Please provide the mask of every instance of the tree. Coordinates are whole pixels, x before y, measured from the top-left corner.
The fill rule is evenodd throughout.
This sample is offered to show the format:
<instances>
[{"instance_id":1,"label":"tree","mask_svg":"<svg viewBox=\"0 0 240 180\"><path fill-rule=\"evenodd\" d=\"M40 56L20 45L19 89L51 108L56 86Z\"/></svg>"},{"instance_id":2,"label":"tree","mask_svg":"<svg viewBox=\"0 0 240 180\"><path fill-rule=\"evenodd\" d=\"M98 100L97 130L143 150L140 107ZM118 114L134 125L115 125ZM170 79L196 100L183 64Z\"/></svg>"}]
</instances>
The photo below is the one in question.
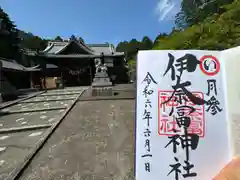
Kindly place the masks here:
<instances>
[{"instance_id":1,"label":"tree","mask_svg":"<svg viewBox=\"0 0 240 180\"><path fill-rule=\"evenodd\" d=\"M19 31L17 30L15 25L10 19L7 13L5 13L3 9L0 6L0 18L1 22L0 37L0 57L3 57L17 60L18 61L21 57L20 48L20 44L21 40L18 36Z\"/></svg>"},{"instance_id":2,"label":"tree","mask_svg":"<svg viewBox=\"0 0 240 180\"><path fill-rule=\"evenodd\" d=\"M152 40L147 36L144 36L142 40L143 41L138 41L137 39L133 39L128 42L129 41L124 41L119 43L116 48L116 51L119 52L125 52L126 56L126 60L134 60L136 59L136 55L139 49L140 50L148 50L152 48L153 44Z\"/></svg>"},{"instance_id":3,"label":"tree","mask_svg":"<svg viewBox=\"0 0 240 180\"><path fill-rule=\"evenodd\" d=\"M29 37L25 37L25 40L24 38L22 44L23 48L27 49L36 50L34 51L43 50L46 48L48 40L42 39L40 37L36 36L33 36Z\"/></svg>"},{"instance_id":4,"label":"tree","mask_svg":"<svg viewBox=\"0 0 240 180\"><path fill-rule=\"evenodd\" d=\"M155 47L159 40L166 38L167 38L168 35L165 33L160 33L155 39L153 43L153 47Z\"/></svg>"},{"instance_id":5,"label":"tree","mask_svg":"<svg viewBox=\"0 0 240 180\"><path fill-rule=\"evenodd\" d=\"M118 52L127 52L128 46L128 42L126 41L122 42L121 42L117 45L116 50Z\"/></svg>"},{"instance_id":6,"label":"tree","mask_svg":"<svg viewBox=\"0 0 240 180\"><path fill-rule=\"evenodd\" d=\"M21 43L21 47L25 49L38 50L42 50L46 48L48 40L40 38L39 36L36 36L29 32L27 33L23 31L19 30L19 34L18 32L20 38L22 39Z\"/></svg>"},{"instance_id":7,"label":"tree","mask_svg":"<svg viewBox=\"0 0 240 180\"><path fill-rule=\"evenodd\" d=\"M232 3L235 0L182 0L181 7L181 11L176 15L176 19L175 23L178 28L183 29L199 23L203 21L208 17L209 17L216 13L219 14L223 13L225 12L223 8L222 7L223 5Z\"/></svg>"},{"instance_id":8,"label":"tree","mask_svg":"<svg viewBox=\"0 0 240 180\"><path fill-rule=\"evenodd\" d=\"M126 54L127 54L126 58L127 60L131 59L135 59L136 53L137 55L138 50L142 49L141 45L143 44L135 39L133 39L130 41L129 42L127 46L127 49Z\"/></svg>"},{"instance_id":9,"label":"tree","mask_svg":"<svg viewBox=\"0 0 240 180\"><path fill-rule=\"evenodd\" d=\"M200 8L203 4L203 2L199 0L198 1L194 0L183 0L181 4L181 10L177 15L177 19L178 21L176 22L179 27L182 28L188 26L190 26L199 22L200 21L200 17L201 11L200 13Z\"/></svg>"},{"instance_id":10,"label":"tree","mask_svg":"<svg viewBox=\"0 0 240 180\"><path fill-rule=\"evenodd\" d=\"M55 41L57 41L62 42L63 40L60 36L56 36L54 40Z\"/></svg>"},{"instance_id":11,"label":"tree","mask_svg":"<svg viewBox=\"0 0 240 180\"><path fill-rule=\"evenodd\" d=\"M153 43L151 39L147 36L144 36L141 43L142 43L141 48L143 50L147 50L152 49L153 45Z\"/></svg>"},{"instance_id":12,"label":"tree","mask_svg":"<svg viewBox=\"0 0 240 180\"><path fill-rule=\"evenodd\" d=\"M168 37L160 39L155 45L153 49L196 49L221 50L233 47L240 45L240 36L239 38L240 30L240 16L239 18L240 10L240 0L235 0L234 2L227 5L221 7L223 12L216 13L211 16L206 18L200 23L191 26L183 30L170 33Z\"/></svg>"}]
</instances>

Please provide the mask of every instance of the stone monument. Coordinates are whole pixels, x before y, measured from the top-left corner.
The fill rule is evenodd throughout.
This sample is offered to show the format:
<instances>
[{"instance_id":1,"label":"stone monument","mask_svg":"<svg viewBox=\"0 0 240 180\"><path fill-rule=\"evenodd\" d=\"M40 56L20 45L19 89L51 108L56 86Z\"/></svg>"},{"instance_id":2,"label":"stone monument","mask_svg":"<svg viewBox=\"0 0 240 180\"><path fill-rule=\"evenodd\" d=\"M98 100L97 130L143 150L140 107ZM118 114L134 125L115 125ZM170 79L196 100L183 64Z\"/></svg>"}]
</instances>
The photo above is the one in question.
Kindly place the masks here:
<instances>
[{"instance_id":1,"label":"stone monument","mask_svg":"<svg viewBox=\"0 0 240 180\"><path fill-rule=\"evenodd\" d=\"M111 96L112 94L112 82L111 82L107 72L107 68L105 64L102 63L101 59L95 59L95 66L96 70L94 80L93 78L92 89L92 96Z\"/></svg>"}]
</instances>

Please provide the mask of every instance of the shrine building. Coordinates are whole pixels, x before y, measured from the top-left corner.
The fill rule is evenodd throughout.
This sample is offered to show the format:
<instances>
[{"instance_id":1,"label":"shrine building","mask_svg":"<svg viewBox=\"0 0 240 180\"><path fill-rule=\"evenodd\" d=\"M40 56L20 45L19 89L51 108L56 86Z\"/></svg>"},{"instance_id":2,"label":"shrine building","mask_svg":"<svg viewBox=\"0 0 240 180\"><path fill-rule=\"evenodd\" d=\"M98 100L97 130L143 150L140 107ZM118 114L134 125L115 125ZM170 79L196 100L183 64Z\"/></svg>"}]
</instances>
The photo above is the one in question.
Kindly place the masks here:
<instances>
[{"instance_id":1,"label":"shrine building","mask_svg":"<svg viewBox=\"0 0 240 180\"><path fill-rule=\"evenodd\" d=\"M125 59L125 54L122 52L116 52L115 47L111 44L85 44L83 41L75 39L70 39L66 41L50 41L45 49L45 50L38 52L34 51L26 51L25 53L27 58L29 62L29 66L35 66L39 64L41 71L34 71L32 74L32 79L37 79L40 77L46 78L47 83L51 81L55 77L61 77L64 81L66 86L85 86L91 85L95 74L95 67L94 60L97 58L102 58L107 67L109 78L117 83L128 83L129 79L128 74L128 68Z\"/></svg>"}]
</instances>

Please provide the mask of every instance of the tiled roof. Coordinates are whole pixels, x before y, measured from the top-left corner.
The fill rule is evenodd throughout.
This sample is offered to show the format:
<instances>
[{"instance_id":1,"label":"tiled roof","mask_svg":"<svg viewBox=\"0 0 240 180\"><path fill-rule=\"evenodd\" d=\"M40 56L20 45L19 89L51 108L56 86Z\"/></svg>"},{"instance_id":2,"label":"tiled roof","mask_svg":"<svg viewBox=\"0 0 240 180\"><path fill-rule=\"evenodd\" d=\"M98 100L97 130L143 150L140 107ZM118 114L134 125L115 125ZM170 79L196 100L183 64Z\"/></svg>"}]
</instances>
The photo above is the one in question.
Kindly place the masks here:
<instances>
[{"instance_id":1,"label":"tiled roof","mask_svg":"<svg viewBox=\"0 0 240 180\"><path fill-rule=\"evenodd\" d=\"M45 55L41 55L43 56L51 58L100 58L101 56L101 54L95 55L91 55L75 54L70 54L66 55L58 54L43 54ZM120 56L124 56L124 53L121 53L117 52L119 53L109 54L103 55L106 57L113 57Z\"/></svg>"},{"instance_id":2,"label":"tiled roof","mask_svg":"<svg viewBox=\"0 0 240 180\"><path fill-rule=\"evenodd\" d=\"M114 50L111 45L107 44L100 45L98 44L95 45L93 44L89 45L88 46L92 49L93 49L95 53L102 54L100 53L108 54L112 54L110 53L114 52Z\"/></svg>"},{"instance_id":3,"label":"tiled roof","mask_svg":"<svg viewBox=\"0 0 240 180\"><path fill-rule=\"evenodd\" d=\"M48 54L57 54L62 51L69 45L73 42L78 44L80 48L81 48L87 52L91 55L99 55L103 53L105 54L103 55L109 55L114 53L118 54L115 51L115 47L111 44L85 44L82 42L74 41L70 40L68 41L60 42L56 41L52 41L48 43L48 45L44 51L43 52L43 53Z\"/></svg>"},{"instance_id":4,"label":"tiled roof","mask_svg":"<svg viewBox=\"0 0 240 180\"><path fill-rule=\"evenodd\" d=\"M41 70L37 68L39 67L38 66L32 67L29 68L22 65L13 60L6 59L4 58L0 58L0 62L2 63L2 68L7 69L17 70L22 71L32 71Z\"/></svg>"},{"instance_id":5,"label":"tiled roof","mask_svg":"<svg viewBox=\"0 0 240 180\"><path fill-rule=\"evenodd\" d=\"M43 53L52 54L57 54L63 51L66 47L72 43L76 43L79 47L87 52L87 53L92 54L93 54L93 50L81 42L78 42L71 40L67 42L59 42L53 41L49 42L47 47L46 48L43 52Z\"/></svg>"},{"instance_id":6,"label":"tiled roof","mask_svg":"<svg viewBox=\"0 0 240 180\"><path fill-rule=\"evenodd\" d=\"M57 42L53 43L49 43L48 47L43 51L46 51L48 53L53 54L57 53L67 46L68 44L68 42L62 42L58 43L60 42Z\"/></svg>"}]
</instances>

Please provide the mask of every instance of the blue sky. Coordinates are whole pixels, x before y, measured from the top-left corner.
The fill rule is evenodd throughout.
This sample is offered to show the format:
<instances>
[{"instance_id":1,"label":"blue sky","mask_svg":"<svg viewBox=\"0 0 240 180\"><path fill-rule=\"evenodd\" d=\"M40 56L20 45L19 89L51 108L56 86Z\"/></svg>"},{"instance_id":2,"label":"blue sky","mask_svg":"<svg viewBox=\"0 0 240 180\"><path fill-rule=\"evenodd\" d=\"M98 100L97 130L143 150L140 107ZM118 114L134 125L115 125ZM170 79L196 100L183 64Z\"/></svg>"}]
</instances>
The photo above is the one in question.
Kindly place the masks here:
<instances>
[{"instance_id":1,"label":"blue sky","mask_svg":"<svg viewBox=\"0 0 240 180\"><path fill-rule=\"evenodd\" d=\"M46 38L53 38L59 35L64 38L68 38L73 34L82 37L86 43L102 43L109 42L116 45L119 41L135 39L141 40L143 36L148 35L153 41L160 32L170 32L173 26L174 20L174 16L179 10L180 0L1 0L0 6L8 13L12 21L14 21L18 28L27 32L31 32L35 35Z\"/></svg>"}]
</instances>

